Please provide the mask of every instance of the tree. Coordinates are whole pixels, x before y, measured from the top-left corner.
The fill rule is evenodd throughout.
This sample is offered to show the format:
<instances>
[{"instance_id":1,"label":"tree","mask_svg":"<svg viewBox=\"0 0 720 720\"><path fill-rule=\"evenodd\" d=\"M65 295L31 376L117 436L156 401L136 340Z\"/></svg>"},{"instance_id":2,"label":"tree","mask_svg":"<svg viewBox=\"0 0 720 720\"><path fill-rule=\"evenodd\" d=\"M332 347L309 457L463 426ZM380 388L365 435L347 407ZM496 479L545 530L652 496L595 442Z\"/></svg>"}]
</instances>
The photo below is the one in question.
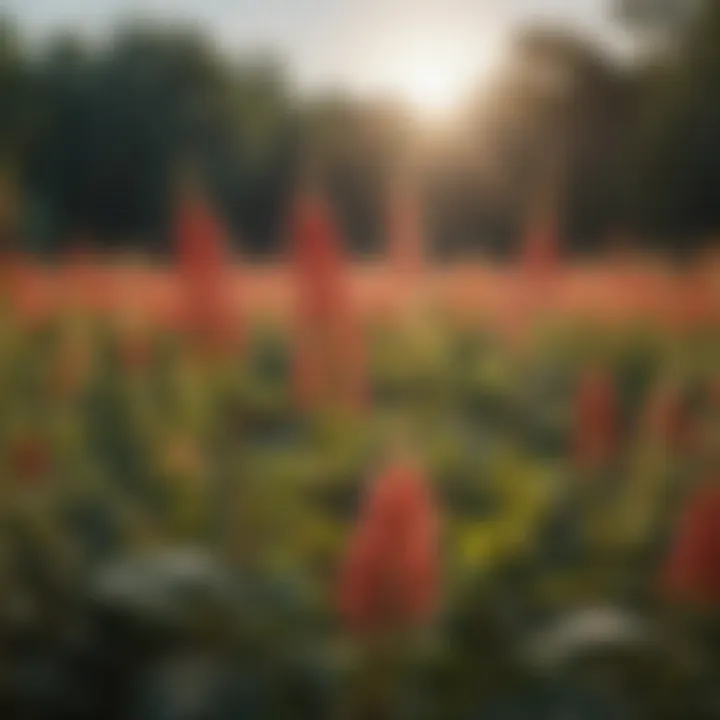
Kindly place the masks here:
<instances>
[{"instance_id":1,"label":"tree","mask_svg":"<svg viewBox=\"0 0 720 720\"><path fill-rule=\"evenodd\" d=\"M169 191L178 168L190 163L206 177L206 182L236 224L241 216L263 240L269 233L268 216L278 216L276 204L291 142L292 115L279 69L265 65L231 66L204 37L184 28L160 30L132 25L119 31L110 45L94 55L85 53L80 43L64 41L50 46L38 71L44 101L45 133L34 149L34 178L38 194L50 199L56 219L56 233L61 242L69 235L86 229L109 242L125 244L139 235L142 248L158 250L168 248L163 234L168 225Z\"/></svg>"},{"instance_id":2,"label":"tree","mask_svg":"<svg viewBox=\"0 0 720 720\"><path fill-rule=\"evenodd\" d=\"M720 213L717 200L720 195L720 94L717 88L717 78L720 71L720 6L710 2L687 30L677 52L647 75L646 91L639 104L631 145L634 149L628 173L633 188L633 213L636 226L644 233L665 238L665 245L677 253L686 254L701 245L720 224Z\"/></svg>"}]
</instances>

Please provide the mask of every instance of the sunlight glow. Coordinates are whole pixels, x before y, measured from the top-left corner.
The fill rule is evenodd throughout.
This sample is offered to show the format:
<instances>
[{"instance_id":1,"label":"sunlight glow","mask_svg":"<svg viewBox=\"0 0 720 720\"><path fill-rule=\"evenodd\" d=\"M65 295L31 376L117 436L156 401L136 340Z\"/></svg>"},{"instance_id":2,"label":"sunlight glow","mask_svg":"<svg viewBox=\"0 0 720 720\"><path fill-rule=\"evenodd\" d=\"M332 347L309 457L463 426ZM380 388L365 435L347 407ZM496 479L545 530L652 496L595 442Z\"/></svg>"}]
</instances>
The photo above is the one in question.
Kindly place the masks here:
<instances>
[{"instance_id":1,"label":"sunlight glow","mask_svg":"<svg viewBox=\"0 0 720 720\"><path fill-rule=\"evenodd\" d=\"M475 47L471 53L460 45L454 46L450 43L442 44L428 40L426 44L404 52L390 69L389 81L395 91L409 102L424 115L436 116L450 113L459 106L468 95L483 84L493 69L497 56L495 46L488 45L480 52Z\"/></svg>"}]
</instances>

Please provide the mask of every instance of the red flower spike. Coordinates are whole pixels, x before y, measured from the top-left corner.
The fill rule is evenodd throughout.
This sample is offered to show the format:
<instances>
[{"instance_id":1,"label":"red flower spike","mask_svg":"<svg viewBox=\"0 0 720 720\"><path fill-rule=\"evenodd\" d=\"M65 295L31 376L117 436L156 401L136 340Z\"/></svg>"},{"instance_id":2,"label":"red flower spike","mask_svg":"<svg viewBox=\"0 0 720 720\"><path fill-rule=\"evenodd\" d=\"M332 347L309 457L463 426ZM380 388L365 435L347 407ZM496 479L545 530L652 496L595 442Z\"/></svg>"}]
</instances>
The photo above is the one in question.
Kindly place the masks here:
<instances>
[{"instance_id":1,"label":"red flower spike","mask_svg":"<svg viewBox=\"0 0 720 720\"><path fill-rule=\"evenodd\" d=\"M433 497L422 473L408 464L396 462L373 481L341 575L339 601L340 611L349 626L356 631L372 632L418 626L429 621L437 606L438 586L438 516Z\"/></svg>"},{"instance_id":2,"label":"red flower spike","mask_svg":"<svg viewBox=\"0 0 720 720\"><path fill-rule=\"evenodd\" d=\"M657 445L669 448L674 451L686 451L692 442L693 430L684 400L682 388L675 384L665 383L657 388L648 402L644 420L646 429L650 436Z\"/></svg>"},{"instance_id":3,"label":"red flower spike","mask_svg":"<svg viewBox=\"0 0 720 720\"><path fill-rule=\"evenodd\" d=\"M340 234L327 205L315 195L304 195L296 200L291 217L291 258L296 274L298 294L296 311L297 335L293 372L293 381L298 400L303 408L308 409L326 403L334 403L357 408L364 389L364 357L359 325L351 307L347 267L343 258Z\"/></svg>"},{"instance_id":4,"label":"red flower spike","mask_svg":"<svg viewBox=\"0 0 720 720\"><path fill-rule=\"evenodd\" d=\"M178 208L176 220L176 247L178 268L182 281L184 296L185 319L189 330L204 343L216 347L228 347L238 332L229 289L227 241L224 231L206 203L197 194L185 198Z\"/></svg>"},{"instance_id":5,"label":"red flower spike","mask_svg":"<svg viewBox=\"0 0 720 720\"><path fill-rule=\"evenodd\" d=\"M587 372L580 382L575 401L575 458L577 466L583 470L596 470L601 468L611 459L617 445L617 405L614 387L609 373L601 369L594 369Z\"/></svg>"},{"instance_id":6,"label":"red flower spike","mask_svg":"<svg viewBox=\"0 0 720 720\"><path fill-rule=\"evenodd\" d=\"M326 204L316 196L303 196L296 201L291 220L291 258L296 271L299 288L298 309L301 318L306 322L326 324L346 314L348 304L346 271L342 257L340 233Z\"/></svg>"},{"instance_id":7,"label":"red flower spike","mask_svg":"<svg viewBox=\"0 0 720 720\"><path fill-rule=\"evenodd\" d=\"M720 485L715 483L697 489L690 498L682 514L661 578L664 592L672 599L708 606L720 606Z\"/></svg>"}]
</instances>

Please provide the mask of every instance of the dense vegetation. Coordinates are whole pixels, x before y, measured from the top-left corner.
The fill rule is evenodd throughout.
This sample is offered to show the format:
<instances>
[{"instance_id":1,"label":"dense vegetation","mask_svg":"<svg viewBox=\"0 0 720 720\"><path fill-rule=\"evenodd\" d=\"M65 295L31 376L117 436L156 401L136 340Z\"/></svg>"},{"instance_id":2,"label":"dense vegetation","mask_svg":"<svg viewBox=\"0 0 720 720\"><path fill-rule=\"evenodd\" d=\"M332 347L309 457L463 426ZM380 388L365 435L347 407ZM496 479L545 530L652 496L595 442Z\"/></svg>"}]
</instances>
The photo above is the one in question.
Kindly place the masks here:
<instances>
[{"instance_id":1,"label":"dense vegetation","mask_svg":"<svg viewBox=\"0 0 720 720\"><path fill-rule=\"evenodd\" d=\"M559 707L605 709L612 718L627 701L639 717L690 717L689 709L709 702L713 664L685 666L679 643L662 646L673 626L660 625L652 643L608 662L620 686L597 686L580 668L546 671L526 663L535 631L572 607L615 603L653 623L661 618L659 575L671 531L686 496L717 467L719 409L716 398L718 335L699 332L681 344L648 331L596 334L593 343L571 326L540 332L519 351L479 329L426 319L421 325L371 329L370 402L364 412L297 411L290 388L291 355L285 333L261 325L248 335L244 356L207 356L179 336L62 315L29 329L4 314L0 342L0 459L2 463L0 623L7 674L0 695L9 717L166 717L194 687L205 717L341 717L389 679L398 702L411 704L392 717L466 718L481 710L501 719L529 704L533 717L555 717ZM443 610L400 677L395 660L384 678L371 673L353 690L348 678L364 670L337 617L335 587L363 490L400 423L408 423L442 519L440 590ZM610 427L587 427L576 402L588 370L605 372L615 408ZM600 456L581 454L582 434L613 434Z\"/></svg>"}]
</instances>

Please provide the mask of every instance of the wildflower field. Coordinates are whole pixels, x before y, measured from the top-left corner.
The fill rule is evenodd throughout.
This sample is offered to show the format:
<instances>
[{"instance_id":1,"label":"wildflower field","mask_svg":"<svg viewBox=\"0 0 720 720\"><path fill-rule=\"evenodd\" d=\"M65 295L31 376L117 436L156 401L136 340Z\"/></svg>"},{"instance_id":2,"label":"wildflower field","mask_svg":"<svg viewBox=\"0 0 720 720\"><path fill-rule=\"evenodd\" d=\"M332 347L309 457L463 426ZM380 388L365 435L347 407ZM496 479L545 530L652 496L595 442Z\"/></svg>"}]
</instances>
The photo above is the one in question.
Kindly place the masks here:
<instances>
[{"instance_id":1,"label":"wildflower field","mask_svg":"<svg viewBox=\"0 0 720 720\"><path fill-rule=\"evenodd\" d=\"M355 691L342 689L358 658L336 659L358 619L384 634L409 622L430 645L413 659L422 666L408 683L411 696L426 693L428 717L460 717L522 680L509 670L480 689L467 674L494 642L526 644L536 623L578 606L615 604L651 615L669 593L714 601L717 587L692 548L674 560L673 534L686 499L716 476L720 438L719 333L710 325L679 334L641 325L611 329L567 320L541 324L512 342L485 326L430 311L392 322L368 321L363 328L362 392L350 402L298 401L298 383L314 371L298 361L297 339L284 323L246 322L241 348L206 348L186 332L68 310L29 323L5 308L0 341L3 572L3 632L44 639L42 647L87 661L97 651L110 666L126 653L144 658L132 672L147 673L163 647L186 647L220 658L249 683L248 697L222 697L224 703L262 704L253 717L320 717L339 696L352 706ZM406 467L409 453L432 507L433 539L419 543L420 586L407 577L394 615L384 612L382 574L344 567L362 529L368 482L388 464ZM118 667L77 668L64 662L60 686L94 718L107 699L79 689L86 672L98 672L98 687L124 676ZM156 579L175 573L178 587L155 589L152 573L133 587L132 572L114 566L157 557ZM364 554L380 565L399 539L390 529ZM111 653L102 633L135 627ZM117 615L91 632L88 619L121 607L123 626ZM19 674L8 698L20 703L30 681ZM36 703L48 702L54 691L39 681ZM122 693L123 703L146 702L140 690ZM290 694L264 693L260 676ZM459 622L476 623L478 635L453 629ZM391 573L404 578L402 558Z\"/></svg>"},{"instance_id":2,"label":"wildflower field","mask_svg":"<svg viewBox=\"0 0 720 720\"><path fill-rule=\"evenodd\" d=\"M720 33L720 3L709 0L455 0L278 0L274 2L7 0L0 9L0 720L718 720L720 716Z\"/></svg>"},{"instance_id":3,"label":"wildflower field","mask_svg":"<svg viewBox=\"0 0 720 720\"><path fill-rule=\"evenodd\" d=\"M417 234L383 266L349 264L326 204L301 196L292 213L290 254L285 264L259 269L230 263L221 226L197 194L179 203L174 265L165 269L92 263L84 254L44 270L13 257L5 265L0 331L0 535L0 630L8 676L0 700L9 717L118 718L429 718L596 717L678 717L679 709L713 707L717 654L708 626L719 601L720 342L713 263L680 273L645 265L567 267L554 258L506 269L437 268L421 261Z\"/></svg>"}]
</instances>

